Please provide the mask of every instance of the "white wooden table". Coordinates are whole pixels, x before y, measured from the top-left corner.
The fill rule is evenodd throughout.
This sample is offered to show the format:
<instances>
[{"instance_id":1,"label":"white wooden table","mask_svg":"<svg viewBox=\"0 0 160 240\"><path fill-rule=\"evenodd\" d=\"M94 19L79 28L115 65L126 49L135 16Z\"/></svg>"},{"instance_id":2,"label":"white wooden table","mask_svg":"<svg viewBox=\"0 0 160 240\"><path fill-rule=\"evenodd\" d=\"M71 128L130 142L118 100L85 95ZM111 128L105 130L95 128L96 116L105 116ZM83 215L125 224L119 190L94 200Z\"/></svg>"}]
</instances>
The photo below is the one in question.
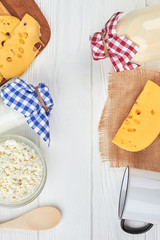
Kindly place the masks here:
<instances>
[{"instance_id":1,"label":"white wooden table","mask_svg":"<svg viewBox=\"0 0 160 240\"><path fill-rule=\"evenodd\" d=\"M133 236L123 233L120 228L117 214L119 190L124 169L110 169L107 163L101 163L98 147L98 125L104 103L107 97L107 84L108 74L112 69L109 59L102 61L94 62L91 57L89 41L88 39L90 34L100 30L111 15L117 11L123 11L126 13L132 10L143 7L160 3L160 0L80 0L36 0L50 24L52 34L50 42L44 51L39 55L31 66L21 78L35 85L40 82L46 82L49 86L55 105L50 118L51 134L52 143L49 149L29 127L21 127L11 132L25 136L37 143L42 150L46 159L48 168L48 175L46 184L43 191L37 199L25 207L17 209L10 209L0 208L0 221L8 220L38 206L49 205L53 205L59 208L62 213L62 220L56 228L42 232L34 232L19 230L0 230L0 239L3 240L114 240L128 240L132 239L143 240L156 240L160 239L160 227L156 226L149 233L139 236ZM157 62L151 65L156 66Z\"/></svg>"}]
</instances>

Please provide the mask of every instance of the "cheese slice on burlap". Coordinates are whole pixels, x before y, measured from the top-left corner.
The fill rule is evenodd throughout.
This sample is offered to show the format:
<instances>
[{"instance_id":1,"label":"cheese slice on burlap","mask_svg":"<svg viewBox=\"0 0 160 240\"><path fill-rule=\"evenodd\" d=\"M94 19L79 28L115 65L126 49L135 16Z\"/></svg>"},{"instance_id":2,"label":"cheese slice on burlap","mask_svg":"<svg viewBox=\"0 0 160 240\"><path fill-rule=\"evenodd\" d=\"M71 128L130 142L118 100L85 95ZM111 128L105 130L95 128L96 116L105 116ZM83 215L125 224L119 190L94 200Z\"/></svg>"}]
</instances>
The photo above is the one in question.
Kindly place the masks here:
<instances>
[{"instance_id":1,"label":"cheese slice on burlap","mask_svg":"<svg viewBox=\"0 0 160 240\"><path fill-rule=\"evenodd\" d=\"M147 147L156 139L160 132L160 87L151 81L148 81L145 86L132 108L128 116L124 121L121 126L114 138L113 141L116 145L124 149L129 151L136 152L144 149Z\"/></svg>"},{"instance_id":2,"label":"cheese slice on burlap","mask_svg":"<svg viewBox=\"0 0 160 240\"><path fill-rule=\"evenodd\" d=\"M40 27L38 23L34 18L27 14L26 14L11 34L11 37L5 41L4 45L0 50L0 72L4 78L8 79L17 76L21 75L28 67L34 59L38 52L37 48L33 46L41 40L39 39L40 33Z\"/></svg>"},{"instance_id":3,"label":"cheese slice on burlap","mask_svg":"<svg viewBox=\"0 0 160 240\"><path fill-rule=\"evenodd\" d=\"M7 39L11 37L11 34L14 29L18 24L20 21L19 19L13 16L0 16L0 49L4 44L4 43Z\"/></svg>"}]
</instances>

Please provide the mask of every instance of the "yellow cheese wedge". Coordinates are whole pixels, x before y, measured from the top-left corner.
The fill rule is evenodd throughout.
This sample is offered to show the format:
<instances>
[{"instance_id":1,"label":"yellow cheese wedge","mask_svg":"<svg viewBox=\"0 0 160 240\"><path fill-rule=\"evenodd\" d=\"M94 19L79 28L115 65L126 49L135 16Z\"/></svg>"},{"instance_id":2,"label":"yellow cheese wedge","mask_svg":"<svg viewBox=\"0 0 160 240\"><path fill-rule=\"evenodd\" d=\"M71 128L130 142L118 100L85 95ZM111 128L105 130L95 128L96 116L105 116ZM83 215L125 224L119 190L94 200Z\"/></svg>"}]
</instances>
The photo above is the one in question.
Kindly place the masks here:
<instances>
[{"instance_id":1,"label":"yellow cheese wedge","mask_svg":"<svg viewBox=\"0 0 160 240\"><path fill-rule=\"evenodd\" d=\"M113 143L124 149L129 151L136 152L146 148L147 147L156 139L160 132L160 87L151 81L148 81L145 86L132 108L127 118L125 119L113 140Z\"/></svg>"},{"instance_id":2,"label":"yellow cheese wedge","mask_svg":"<svg viewBox=\"0 0 160 240\"><path fill-rule=\"evenodd\" d=\"M28 67L34 59L38 52L38 51L34 46L34 45L41 40L39 39L40 33L40 27L37 21L33 18L30 15L26 14L11 34L11 37L5 41L4 45L0 50L0 72L4 78L8 79L13 77L18 76L24 72Z\"/></svg>"},{"instance_id":3,"label":"yellow cheese wedge","mask_svg":"<svg viewBox=\"0 0 160 240\"><path fill-rule=\"evenodd\" d=\"M2 47L3 46L5 41L9 38L11 37L11 33L16 26L17 26L20 21L19 19L13 16L0 16L0 47Z\"/></svg>"}]
</instances>

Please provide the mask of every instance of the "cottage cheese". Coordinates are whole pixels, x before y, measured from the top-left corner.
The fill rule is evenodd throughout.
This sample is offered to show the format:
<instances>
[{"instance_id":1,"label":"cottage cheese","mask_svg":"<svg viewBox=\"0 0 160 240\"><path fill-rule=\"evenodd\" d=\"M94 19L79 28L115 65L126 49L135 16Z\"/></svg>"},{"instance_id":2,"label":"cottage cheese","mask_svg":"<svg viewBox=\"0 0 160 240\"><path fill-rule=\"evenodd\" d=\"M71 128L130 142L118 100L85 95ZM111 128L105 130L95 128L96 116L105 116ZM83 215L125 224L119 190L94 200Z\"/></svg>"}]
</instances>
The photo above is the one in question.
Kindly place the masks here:
<instances>
[{"instance_id":1,"label":"cottage cheese","mask_svg":"<svg viewBox=\"0 0 160 240\"><path fill-rule=\"evenodd\" d=\"M39 157L34 150L24 143L18 142L12 139L6 141L2 144L0 144L0 200L13 201L19 201L27 197L33 193L39 185L42 177L43 167L42 163Z\"/></svg>"}]
</instances>

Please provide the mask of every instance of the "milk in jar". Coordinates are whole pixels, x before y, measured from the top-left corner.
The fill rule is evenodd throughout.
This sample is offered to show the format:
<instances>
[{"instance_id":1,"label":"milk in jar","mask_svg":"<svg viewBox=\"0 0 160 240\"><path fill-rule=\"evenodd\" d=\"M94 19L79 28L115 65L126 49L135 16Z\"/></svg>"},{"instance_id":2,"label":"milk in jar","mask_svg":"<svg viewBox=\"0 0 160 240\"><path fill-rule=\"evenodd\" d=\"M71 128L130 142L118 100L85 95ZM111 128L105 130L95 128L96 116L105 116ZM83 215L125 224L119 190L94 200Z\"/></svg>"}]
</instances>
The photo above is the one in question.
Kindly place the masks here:
<instances>
[{"instance_id":1,"label":"milk in jar","mask_svg":"<svg viewBox=\"0 0 160 240\"><path fill-rule=\"evenodd\" d=\"M155 5L157 6L142 8L144 9L139 9L131 12L126 15L119 20L117 26L117 35L120 36L124 35L134 43L138 46L139 50L131 60L131 62L138 63L140 63L152 61L160 59L160 5Z\"/></svg>"}]
</instances>

